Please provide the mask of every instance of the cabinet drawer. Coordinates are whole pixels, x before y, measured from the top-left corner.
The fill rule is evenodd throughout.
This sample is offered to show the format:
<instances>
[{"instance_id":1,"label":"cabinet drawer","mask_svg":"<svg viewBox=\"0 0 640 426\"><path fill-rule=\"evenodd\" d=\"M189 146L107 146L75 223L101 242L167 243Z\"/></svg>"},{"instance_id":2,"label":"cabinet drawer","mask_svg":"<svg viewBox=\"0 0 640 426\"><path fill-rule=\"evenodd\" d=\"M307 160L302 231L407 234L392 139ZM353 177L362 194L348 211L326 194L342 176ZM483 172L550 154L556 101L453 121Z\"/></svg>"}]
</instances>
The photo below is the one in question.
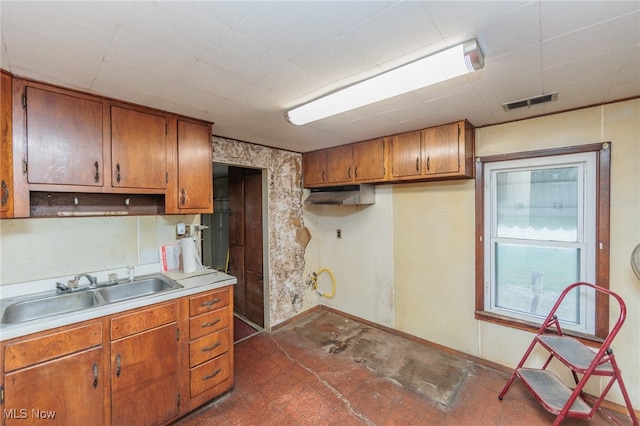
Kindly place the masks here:
<instances>
[{"instance_id":1,"label":"cabinet drawer","mask_svg":"<svg viewBox=\"0 0 640 426\"><path fill-rule=\"evenodd\" d=\"M230 335L229 328L217 332L206 336L205 336L190 343L189 347L190 363L190 367L193 367L229 351L230 345Z\"/></svg>"},{"instance_id":2,"label":"cabinet drawer","mask_svg":"<svg viewBox=\"0 0 640 426\"><path fill-rule=\"evenodd\" d=\"M177 315L176 302L168 304L162 305L140 310L111 319L111 339L114 340L167 324L176 321Z\"/></svg>"},{"instance_id":3,"label":"cabinet drawer","mask_svg":"<svg viewBox=\"0 0 640 426\"><path fill-rule=\"evenodd\" d=\"M193 316L212 311L229 305L229 289L223 289L210 292L190 298L190 315Z\"/></svg>"},{"instance_id":4,"label":"cabinet drawer","mask_svg":"<svg viewBox=\"0 0 640 426\"><path fill-rule=\"evenodd\" d=\"M225 353L225 354L203 364L191 370L190 378L191 384L191 398L205 391L230 378L230 353Z\"/></svg>"},{"instance_id":5,"label":"cabinet drawer","mask_svg":"<svg viewBox=\"0 0 640 426\"><path fill-rule=\"evenodd\" d=\"M6 345L4 349L4 371L8 372L31 365L53 359L95 346L102 344L102 323L95 323L71 329Z\"/></svg>"},{"instance_id":6,"label":"cabinet drawer","mask_svg":"<svg viewBox=\"0 0 640 426\"><path fill-rule=\"evenodd\" d=\"M230 311L228 307L227 308L219 309L212 312L195 317L190 320L190 339L196 339L210 333L229 327L230 319Z\"/></svg>"}]
</instances>

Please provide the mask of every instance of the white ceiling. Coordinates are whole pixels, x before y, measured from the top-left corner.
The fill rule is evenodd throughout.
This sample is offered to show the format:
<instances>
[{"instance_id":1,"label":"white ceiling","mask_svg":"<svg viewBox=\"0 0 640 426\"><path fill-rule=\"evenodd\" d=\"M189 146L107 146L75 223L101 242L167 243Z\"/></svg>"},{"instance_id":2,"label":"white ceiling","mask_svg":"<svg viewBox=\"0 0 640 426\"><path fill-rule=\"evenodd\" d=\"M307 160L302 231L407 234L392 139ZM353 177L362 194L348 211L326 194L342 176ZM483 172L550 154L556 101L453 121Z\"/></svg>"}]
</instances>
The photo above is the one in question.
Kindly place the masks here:
<instances>
[{"instance_id":1,"label":"white ceiling","mask_svg":"<svg viewBox=\"0 0 640 426\"><path fill-rule=\"evenodd\" d=\"M640 96L640 1L324 1L210 1L170 2L128 1L31 2L2 0L0 4L2 46L0 67L17 75L99 94L215 122L213 134L301 152L467 119L474 125L482 126L580 107ZM485 54L485 67L480 71L379 103L302 126L287 123L285 111L315 97L475 37ZM501 103L558 91L558 101L504 112Z\"/></svg>"}]
</instances>

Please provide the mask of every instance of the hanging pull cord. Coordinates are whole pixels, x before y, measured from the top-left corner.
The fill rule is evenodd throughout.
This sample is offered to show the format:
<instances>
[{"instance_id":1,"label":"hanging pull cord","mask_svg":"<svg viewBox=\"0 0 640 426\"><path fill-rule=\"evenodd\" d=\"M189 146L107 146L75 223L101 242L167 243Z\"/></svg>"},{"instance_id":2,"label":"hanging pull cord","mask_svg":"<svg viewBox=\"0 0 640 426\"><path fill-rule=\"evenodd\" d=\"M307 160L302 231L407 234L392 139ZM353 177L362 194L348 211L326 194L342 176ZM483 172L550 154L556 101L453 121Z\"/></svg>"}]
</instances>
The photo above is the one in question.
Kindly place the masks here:
<instances>
[{"instance_id":1,"label":"hanging pull cord","mask_svg":"<svg viewBox=\"0 0 640 426\"><path fill-rule=\"evenodd\" d=\"M334 297L336 290L336 281L334 276L332 272L327 268L323 268L316 272L313 273L312 282L312 287L317 293L323 297L330 299ZM332 280L332 291L328 294L323 292L322 290L318 289L318 285L317 280L319 275L324 272L329 274Z\"/></svg>"}]
</instances>

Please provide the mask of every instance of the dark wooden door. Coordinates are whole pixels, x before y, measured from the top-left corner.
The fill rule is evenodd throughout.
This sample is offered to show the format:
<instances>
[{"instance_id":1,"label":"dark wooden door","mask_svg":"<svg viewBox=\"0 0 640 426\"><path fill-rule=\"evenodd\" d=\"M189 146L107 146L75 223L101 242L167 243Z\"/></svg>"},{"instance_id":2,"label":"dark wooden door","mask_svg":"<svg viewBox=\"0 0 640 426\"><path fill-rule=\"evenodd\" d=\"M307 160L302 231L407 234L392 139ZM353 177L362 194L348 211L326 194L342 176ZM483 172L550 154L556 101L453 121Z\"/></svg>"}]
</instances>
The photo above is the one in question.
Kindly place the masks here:
<instances>
[{"instance_id":1,"label":"dark wooden door","mask_svg":"<svg viewBox=\"0 0 640 426\"><path fill-rule=\"evenodd\" d=\"M259 325L264 327L264 304L263 271L262 192L262 170L244 169L245 191L244 195L245 215L245 288L246 316L252 321Z\"/></svg>"},{"instance_id":2,"label":"dark wooden door","mask_svg":"<svg viewBox=\"0 0 640 426\"><path fill-rule=\"evenodd\" d=\"M238 282L234 288L234 310L260 326L264 326L263 250L262 191L262 170L229 167L229 207L230 211L229 228L230 262L229 273L237 278Z\"/></svg>"}]
</instances>

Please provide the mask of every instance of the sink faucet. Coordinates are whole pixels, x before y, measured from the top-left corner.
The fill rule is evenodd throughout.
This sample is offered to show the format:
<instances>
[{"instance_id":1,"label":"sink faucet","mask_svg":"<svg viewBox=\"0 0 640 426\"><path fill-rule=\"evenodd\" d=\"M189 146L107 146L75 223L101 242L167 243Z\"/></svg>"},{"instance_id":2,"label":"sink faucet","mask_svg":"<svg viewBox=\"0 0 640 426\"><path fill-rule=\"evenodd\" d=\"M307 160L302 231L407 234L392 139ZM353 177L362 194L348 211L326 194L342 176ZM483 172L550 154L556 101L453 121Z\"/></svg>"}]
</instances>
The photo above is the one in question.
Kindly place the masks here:
<instances>
[{"instance_id":1,"label":"sink faucet","mask_svg":"<svg viewBox=\"0 0 640 426\"><path fill-rule=\"evenodd\" d=\"M88 280L90 284L90 287L96 287L97 285L97 278L88 274L81 274L75 276L75 281L78 282L82 277L86 277Z\"/></svg>"}]
</instances>

